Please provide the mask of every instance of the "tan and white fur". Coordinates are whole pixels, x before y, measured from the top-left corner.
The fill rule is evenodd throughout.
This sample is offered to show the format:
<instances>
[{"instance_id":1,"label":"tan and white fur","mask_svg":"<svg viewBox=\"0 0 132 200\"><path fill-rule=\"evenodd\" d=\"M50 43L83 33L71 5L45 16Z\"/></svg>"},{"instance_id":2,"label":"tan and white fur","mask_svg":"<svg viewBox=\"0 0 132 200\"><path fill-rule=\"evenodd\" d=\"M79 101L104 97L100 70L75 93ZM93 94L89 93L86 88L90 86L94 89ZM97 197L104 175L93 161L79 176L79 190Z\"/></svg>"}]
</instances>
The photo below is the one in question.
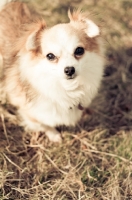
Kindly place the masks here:
<instances>
[{"instance_id":1,"label":"tan and white fur","mask_svg":"<svg viewBox=\"0 0 132 200\"><path fill-rule=\"evenodd\" d=\"M4 65L3 69L4 73L3 80L4 84L4 88L7 94L10 103L16 106L25 126L33 132L44 131L51 141L58 142L62 140L59 132L54 128L61 125L74 126L79 121L82 115L82 109L87 108L97 93L102 78L104 61L103 57L103 53L99 27L82 13L78 11L72 13L67 12L71 22L57 25L50 28L47 28L44 20L36 20L36 18L24 3L16 2L6 4L0 13L0 52L3 57L3 61ZM76 55L75 52L78 47L84 49L83 55ZM74 73L70 76L66 74L66 67L74 69ZM54 54L54 58L50 60L47 55Z\"/></svg>"}]
</instances>

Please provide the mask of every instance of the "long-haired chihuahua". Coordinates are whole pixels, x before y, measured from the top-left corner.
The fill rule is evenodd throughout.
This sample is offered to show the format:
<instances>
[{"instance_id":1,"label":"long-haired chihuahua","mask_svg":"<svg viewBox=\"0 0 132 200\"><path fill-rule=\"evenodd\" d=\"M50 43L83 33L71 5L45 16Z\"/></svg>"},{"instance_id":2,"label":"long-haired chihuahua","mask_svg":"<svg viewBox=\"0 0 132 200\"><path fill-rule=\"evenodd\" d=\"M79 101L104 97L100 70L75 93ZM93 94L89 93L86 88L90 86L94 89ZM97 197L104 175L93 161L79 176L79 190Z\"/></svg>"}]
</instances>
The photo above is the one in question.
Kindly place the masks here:
<instances>
[{"instance_id":1,"label":"long-haired chihuahua","mask_svg":"<svg viewBox=\"0 0 132 200\"><path fill-rule=\"evenodd\" d=\"M34 132L43 131L51 141L57 142L61 142L61 136L55 127L62 125L73 126L79 121L82 115L83 109L87 108L97 93L99 87L102 79L104 62L103 47L100 35L100 30L98 26L82 12L78 10L72 13L69 10L68 15L70 22L66 23L58 24L52 27L48 28L44 20L43 19L37 20L26 4L18 2L11 2L6 4L0 12L0 52L3 58L3 78L4 86L9 102L16 107L25 127Z\"/></svg>"}]
</instances>

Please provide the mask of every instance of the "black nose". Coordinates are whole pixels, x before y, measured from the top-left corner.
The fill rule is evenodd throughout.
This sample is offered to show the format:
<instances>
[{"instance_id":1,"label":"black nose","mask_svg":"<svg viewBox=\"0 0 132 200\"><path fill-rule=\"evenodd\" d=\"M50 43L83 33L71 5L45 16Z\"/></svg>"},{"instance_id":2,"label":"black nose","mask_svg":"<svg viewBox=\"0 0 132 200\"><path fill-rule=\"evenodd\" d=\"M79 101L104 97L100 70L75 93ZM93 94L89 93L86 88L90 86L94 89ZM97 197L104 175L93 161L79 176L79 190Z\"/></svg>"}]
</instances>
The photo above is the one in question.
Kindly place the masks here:
<instances>
[{"instance_id":1,"label":"black nose","mask_svg":"<svg viewBox=\"0 0 132 200\"><path fill-rule=\"evenodd\" d=\"M75 72L75 68L73 67L66 67L64 70L65 74L68 76L72 76Z\"/></svg>"}]
</instances>

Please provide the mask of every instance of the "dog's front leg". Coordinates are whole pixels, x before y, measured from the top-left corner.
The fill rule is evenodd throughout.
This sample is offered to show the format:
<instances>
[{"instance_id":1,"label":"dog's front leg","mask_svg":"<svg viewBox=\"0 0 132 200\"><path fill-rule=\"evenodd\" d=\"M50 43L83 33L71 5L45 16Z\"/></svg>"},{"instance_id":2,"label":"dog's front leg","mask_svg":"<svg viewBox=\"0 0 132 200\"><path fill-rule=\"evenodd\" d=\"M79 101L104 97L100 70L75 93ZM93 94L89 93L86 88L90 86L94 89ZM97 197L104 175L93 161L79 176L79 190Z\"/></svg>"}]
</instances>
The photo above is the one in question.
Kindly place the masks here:
<instances>
[{"instance_id":1,"label":"dog's front leg","mask_svg":"<svg viewBox=\"0 0 132 200\"><path fill-rule=\"evenodd\" d=\"M47 127L45 133L47 137L48 137L51 142L56 142L61 143L62 139L60 134L56 129L51 127Z\"/></svg>"},{"instance_id":2,"label":"dog's front leg","mask_svg":"<svg viewBox=\"0 0 132 200\"><path fill-rule=\"evenodd\" d=\"M45 132L46 136L48 137L51 142L59 142L59 144L62 140L60 133L54 128L41 123L42 122L40 122L33 116L32 116L27 112L23 110L19 110L19 113L22 118L21 125L24 126L26 131L29 131L27 130L34 132Z\"/></svg>"}]
</instances>

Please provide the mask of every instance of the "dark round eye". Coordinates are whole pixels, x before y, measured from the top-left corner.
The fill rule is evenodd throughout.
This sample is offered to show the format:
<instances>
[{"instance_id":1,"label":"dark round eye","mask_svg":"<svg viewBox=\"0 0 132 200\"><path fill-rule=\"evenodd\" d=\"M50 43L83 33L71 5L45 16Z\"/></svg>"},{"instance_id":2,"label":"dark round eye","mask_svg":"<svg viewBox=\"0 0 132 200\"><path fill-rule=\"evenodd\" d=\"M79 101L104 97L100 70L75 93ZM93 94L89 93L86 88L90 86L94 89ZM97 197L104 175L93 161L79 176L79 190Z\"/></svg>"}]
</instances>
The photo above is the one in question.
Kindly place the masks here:
<instances>
[{"instance_id":1,"label":"dark round eye","mask_svg":"<svg viewBox=\"0 0 132 200\"><path fill-rule=\"evenodd\" d=\"M56 56L54 54L50 53L46 55L47 59L51 61L55 60L56 58Z\"/></svg>"},{"instance_id":2,"label":"dark round eye","mask_svg":"<svg viewBox=\"0 0 132 200\"><path fill-rule=\"evenodd\" d=\"M74 53L75 56L80 56L84 54L84 48L82 47L77 47Z\"/></svg>"}]
</instances>

